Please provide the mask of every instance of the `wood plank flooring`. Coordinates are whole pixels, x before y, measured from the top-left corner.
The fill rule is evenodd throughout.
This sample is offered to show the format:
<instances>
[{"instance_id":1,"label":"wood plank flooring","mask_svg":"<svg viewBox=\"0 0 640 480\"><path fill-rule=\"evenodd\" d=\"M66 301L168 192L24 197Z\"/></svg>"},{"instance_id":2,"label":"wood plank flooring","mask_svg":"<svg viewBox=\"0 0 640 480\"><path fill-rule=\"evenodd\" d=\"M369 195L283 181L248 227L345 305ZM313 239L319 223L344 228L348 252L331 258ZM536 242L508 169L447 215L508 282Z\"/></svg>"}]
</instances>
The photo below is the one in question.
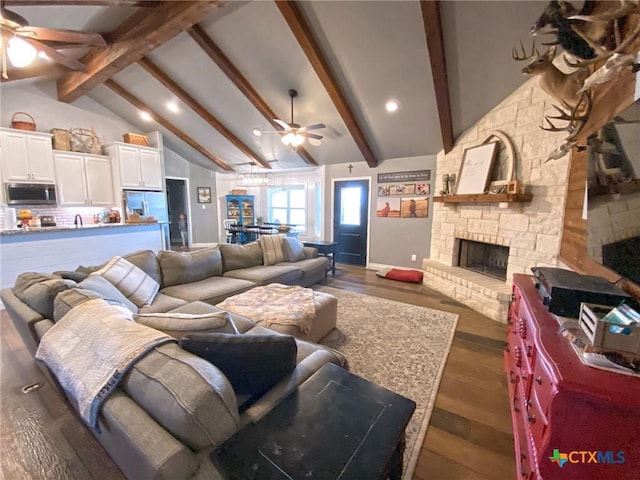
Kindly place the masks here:
<instances>
[{"instance_id":1,"label":"wood plank flooring","mask_svg":"<svg viewBox=\"0 0 640 480\"><path fill-rule=\"evenodd\" d=\"M502 368L502 350L506 327L435 291L418 284L410 284L379 278L370 270L339 265L335 277L330 276L325 283L329 286L451 312L460 315L452 347L443 375L434 410L413 480L502 480L515 478L514 453L506 383ZM123 475L99 444L45 379L20 339L6 313L2 310L0 320L0 478L25 480L72 479L123 480ZM27 394L20 393L22 386L42 382L43 388Z\"/></svg>"}]
</instances>

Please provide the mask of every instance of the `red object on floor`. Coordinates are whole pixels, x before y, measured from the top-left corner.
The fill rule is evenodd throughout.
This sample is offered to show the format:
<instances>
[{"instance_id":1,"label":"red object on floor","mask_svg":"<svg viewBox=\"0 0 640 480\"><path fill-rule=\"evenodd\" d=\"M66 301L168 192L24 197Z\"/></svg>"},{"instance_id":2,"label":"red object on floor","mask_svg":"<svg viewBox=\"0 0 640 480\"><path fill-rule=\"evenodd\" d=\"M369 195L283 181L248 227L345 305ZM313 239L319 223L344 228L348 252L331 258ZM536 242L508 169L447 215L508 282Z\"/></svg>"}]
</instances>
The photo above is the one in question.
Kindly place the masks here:
<instances>
[{"instance_id":1,"label":"red object on floor","mask_svg":"<svg viewBox=\"0 0 640 480\"><path fill-rule=\"evenodd\" d=\"M418 283L422 282L423 278L423 271L413 270L394 269L392 268L382 275L384 278L401 281L407 282Z\"/></svg>"}]
</instances>

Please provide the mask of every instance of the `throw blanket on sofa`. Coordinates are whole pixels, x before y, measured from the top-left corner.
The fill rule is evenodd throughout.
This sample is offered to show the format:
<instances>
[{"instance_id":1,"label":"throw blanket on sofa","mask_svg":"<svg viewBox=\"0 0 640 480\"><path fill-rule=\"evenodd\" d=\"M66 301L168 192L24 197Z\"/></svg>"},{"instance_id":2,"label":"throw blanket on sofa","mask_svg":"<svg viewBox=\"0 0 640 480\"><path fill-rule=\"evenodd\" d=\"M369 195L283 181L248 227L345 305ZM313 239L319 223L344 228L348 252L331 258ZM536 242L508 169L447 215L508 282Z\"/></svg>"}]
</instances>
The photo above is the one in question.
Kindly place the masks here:
<instances>
[{"instance_id":1,"label":"throw blanket on sofa","mask_svg":"<svg viewBox=\"0 0 640 480\"><path fill-rule=\"evenodd\" d=\"M230 297L219 303L217 307L245 316L260 325L268 327L272 324L294 325L299 327L303 334L308 333L315 316L314 293L312 289L298 286L290 286L282 284L275 283L264 286L256 287L241 294Z\"/></svg>"},{"instance_id":2,"label":"throw blanket on sofa","mask_svg":"<svg viewBox=\"0 0 640 480\"><path fill-rule=\"evenodd\" d=\"M130 366L153 347L176 339L159 331L139 324L133 321L131 311L122 306L110 304L102 299L92 299L72 309L43 336L36 353L36 359L44 362L67 394L81 416L90 427L99 432L97 417L101 404L117 386Z\"/></svg>"}]
</instances>

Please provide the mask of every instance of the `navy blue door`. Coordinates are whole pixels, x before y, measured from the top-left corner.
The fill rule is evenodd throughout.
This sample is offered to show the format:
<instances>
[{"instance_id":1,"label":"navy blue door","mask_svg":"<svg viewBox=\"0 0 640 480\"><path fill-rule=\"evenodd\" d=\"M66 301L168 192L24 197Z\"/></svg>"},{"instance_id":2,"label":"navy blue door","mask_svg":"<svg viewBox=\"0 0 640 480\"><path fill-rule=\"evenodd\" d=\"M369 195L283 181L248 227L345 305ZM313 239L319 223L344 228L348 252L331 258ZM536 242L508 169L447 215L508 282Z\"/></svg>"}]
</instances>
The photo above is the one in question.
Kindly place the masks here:
<instances>
[{"instance_id":1,"label":"navy blue door","mask_svg":"<svg viewBox=\"0 0 640 480\"><path fill-rule=\"evenodd\" d=\"M369 184L368 180L353 180L351 181L336 181L334 185L334 211L333 240L338 243L335 253L335 258L337 262L355 265L366 265L367 253L368 213Z\"/></svg>"}]
</instances>

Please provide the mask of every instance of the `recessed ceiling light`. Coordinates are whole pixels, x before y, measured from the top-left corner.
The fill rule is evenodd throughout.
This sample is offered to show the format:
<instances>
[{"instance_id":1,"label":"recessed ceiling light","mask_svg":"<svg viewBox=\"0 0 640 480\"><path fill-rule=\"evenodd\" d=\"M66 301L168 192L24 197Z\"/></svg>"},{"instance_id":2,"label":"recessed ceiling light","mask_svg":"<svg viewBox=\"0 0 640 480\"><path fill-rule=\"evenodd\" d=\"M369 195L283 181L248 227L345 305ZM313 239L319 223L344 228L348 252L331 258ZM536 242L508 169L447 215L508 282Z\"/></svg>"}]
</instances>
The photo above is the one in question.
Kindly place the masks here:
<instances>
[{"instance_id":1,"label":"recessed ceiling light","mask_svg":"<svg viewBox=\"0 0 640 480\"><path fill-rule=\"evenodd\" d=\"M261 136L262 134L262 133L257 127L253 129L253 134L256 136Z\"/></svg>"},{"instance_id":2,"label":"recessed ceiling light","mask_svg":"<svg viewBox=\"0 0 640 480\"><path fill-rule=\"evenodd\" d=\"M179 111L179 107L178 106L175 102L171 101L172 102L167 102L166 106L168 110L174 113L176 113Z\"/></svg>"},{"instance_id":3,"label":"recessed ceiling light","mask_svg":"<svg viewBox=\"0 0 640 480\"><path fill-rule=\"evenodd\" d=\"M394 100L390 100L386 102L385 107L388 112L394 112L398 110L399 106L399 105L398 101Z\"/></svg>"},{"instance_id":4,"label":"recessed ceiling light","mask_svg":"<svg viewBox=\"0 0 640 480\"><path fill-rule=\"evenodd\" d=\"M152 119L151 115L147 112L145 111L143 111L139 114L142 119L146 121L151 121Z\"/></svg>"}]
</instances>

